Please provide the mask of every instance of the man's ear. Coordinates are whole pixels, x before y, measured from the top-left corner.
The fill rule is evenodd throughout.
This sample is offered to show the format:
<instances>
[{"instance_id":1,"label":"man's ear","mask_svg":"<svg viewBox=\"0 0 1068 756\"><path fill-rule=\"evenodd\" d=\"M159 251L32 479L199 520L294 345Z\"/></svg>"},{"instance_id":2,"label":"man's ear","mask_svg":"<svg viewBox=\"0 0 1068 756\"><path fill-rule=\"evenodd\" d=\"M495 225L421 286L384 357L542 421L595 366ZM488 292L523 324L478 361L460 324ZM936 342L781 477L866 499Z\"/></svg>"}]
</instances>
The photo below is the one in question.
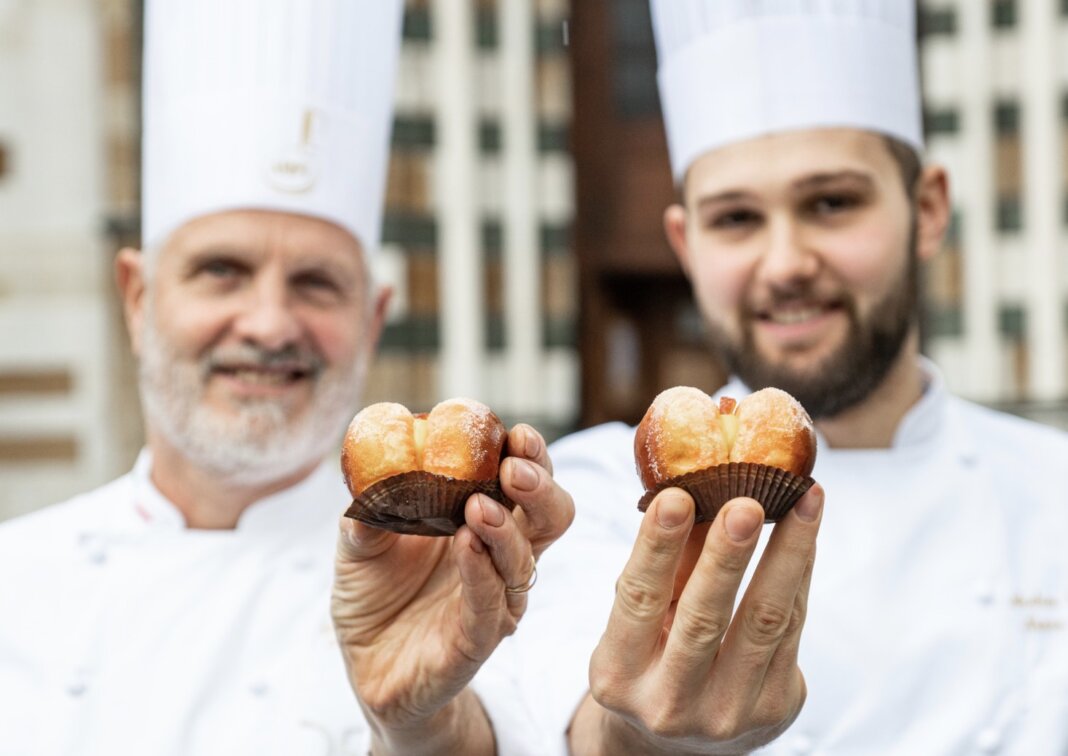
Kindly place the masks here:
<instances>
[{"instance_id":1,"label":"man's ear","mask_svg":"<svg viewBox=\"0 0 1068 756\"><path fill-rule=\"evenodd\" d=\"M951 215L947 173L940 165L926 165L917 180L916 197L916 217L917 251L921 260L926 261L935 256L941 249L948 226Z\"/></svg>"},{"instance_id":2,"label":"man's ear","mask_svg":"<svg viewBox=\"0 0 1068 756\"><path fill-rule=\"evenodd\" d=\"M122 249L116 256L115 267L116 281L122 302L125 320L132 350L135 355L139 356L144 310L145 282L144 261L142 252L136 249L127 247Z\"/></svg>"},{"instance_id":3,"label":"man's ear","mask_svg":"<svg viewBox=\"0 0 1068 756\"><path fill-rule=\"evenodd\" d=\"M663 216L663 223L666 237L684 272L689 277L691 268L690 267L689 251L686 236L687 217L685 208L680 204L675 203L665 209Z\"/></svg>"}]
</instances>

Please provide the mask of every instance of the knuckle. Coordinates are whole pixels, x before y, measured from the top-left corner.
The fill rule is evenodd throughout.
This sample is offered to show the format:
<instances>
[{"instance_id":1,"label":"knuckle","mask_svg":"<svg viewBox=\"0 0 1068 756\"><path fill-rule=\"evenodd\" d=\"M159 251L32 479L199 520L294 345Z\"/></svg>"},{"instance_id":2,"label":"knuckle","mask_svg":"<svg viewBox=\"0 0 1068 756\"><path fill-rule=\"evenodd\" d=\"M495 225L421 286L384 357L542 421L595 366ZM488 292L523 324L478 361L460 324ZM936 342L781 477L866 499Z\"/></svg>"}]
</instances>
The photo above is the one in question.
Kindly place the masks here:
<instances>
[{"instance_id":1,"label":"knuckle","mask_svg":"<svg viewBox=\"0 0 1068 756\"><path fill-rule=\"evenodd\" d=\"M645 716L645 724L649 732L660 738L667 740L676 740L692 735L692 728L686 725L687 721L677 703L671 700L662 699L654 709Z\"/></svg>"},{"instance_id":2,"label":"knuckle","mask_svg":"<svg viewBox=\"0 0 1068 756\"><path fill-rule=\"evenodd\" d=\"M672 633L677 633L679 640L692 647L707 648L715 645L720 642L729 624L729 619L714 611L687 610L677 612L672 628Z\"/></svg>"},{"instance_id":3,"label":"knuckle","mask_svg":"<svg viewBox=\"0 0 1068 756\"><path fill-rule=\"evenodd\" d=\"M794 707L787 702L784 697L778 696L754 713L753 724L761 729L768 729L781 727L783 723L792 718Z\"/></svg>"},{"instance_id":4,"label":"knuckle","mask_svg":"<svg viewBox=\"0 0 1068 756\"><path fill-rule=\"evenodd\" d=\"M651 620L659 618L663 613L670 597L657 588L636 577L624 575L616 582L616 599L622 609L630 616L639 620Z\"/></svg>"},{"instance_id":5,"label":"knuckle","mask_svg":"<svg viewBox=\"0 0 1068 756\"><path fill-rule=\"evenodd\" d=\"M518 627L518 618L506 612L505 615L500 624L499 629L500 637L503 638L514 634Z\"/></svg>"},{"instance_id":6,"label":"knuckle","mask_svg":"<svg viewBox=\"0 0 1068 756\"><path fill-rule=\"evenodd\" d=\"M807 614L807 603L799 598L794 604L790 619L789 625L787 629L787 635L792 634L800 631L804 624Z\"/></svg>"},{"instance_id":7,"label":"knuckle","mask_svg":"<svg viewBox=\"0 0 1068 756\"><path fill-rule=\"evenodd\" d=\"M590 666L589 678L590 694L594 701L607 709L618 710L622 708L624 704L622 695L623 691L629 690L633 681L625 679L608 665L603 663L604 655L595 653Z\"/></svg>"},{"instance_id":8,"label":"knuckle","mask_svg":"<svg viewBox=\"0 0 1068 756\"><path fill-rule=\"evenodd\" d=\"M763 601L757 601L744 608L742 615L746 637L752 642L760 646L776 646L782 641L792 623L796 608L786 609L774 603Z\"/></svg>"},{"instance_id":9,"label":"knuckle","mask_svg":"<svg viewBox=\"0 0 1068 756\"><path fill-rule=\"evenodd\" d=\"M734 710L725 710L709 720L705 734L715 742L728 743L735 740L746 731L743 725L742 719Z\"/></svg>"},{"instance_id":10,"label":"knuckle","mask_svg":"<svg viewBox=\"0 0 1068 756\"><path fill-rule=\"evenodd\" d=\"M562 492L561 505L559 508L560 516L559 529L556 531L558 536L564 533L572 524L575 518L576 512L573 498L568 492Z\"/></svg>"}]
</instances>

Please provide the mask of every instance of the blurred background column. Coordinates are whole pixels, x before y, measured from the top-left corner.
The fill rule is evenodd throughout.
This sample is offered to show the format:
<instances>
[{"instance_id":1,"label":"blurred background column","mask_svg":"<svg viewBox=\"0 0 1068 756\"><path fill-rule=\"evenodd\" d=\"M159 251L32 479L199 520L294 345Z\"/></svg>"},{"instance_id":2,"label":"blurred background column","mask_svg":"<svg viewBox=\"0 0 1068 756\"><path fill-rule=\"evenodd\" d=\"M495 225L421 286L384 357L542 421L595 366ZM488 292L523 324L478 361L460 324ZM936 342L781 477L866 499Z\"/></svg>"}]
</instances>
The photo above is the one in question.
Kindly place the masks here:
<instances>
[{"instance_id":1,"label":"blurred background column","mask_svg":"<svg viewBox=\"0 0 1068 756\"><path fill-rule=\"evenodd\" d=\"M1028 393L1031 399L1046 401L1064 397L1068 367L1065 332L1067 326L1063 274L1068 268L1063 262L1066 248L1064 241L1065 206L1064 181L1065 158L1061 152L1059 106L1065 95L1064 67L1068 60L1058 56L1058 44L1064 40L1063 31L1058 26L1058 3L1054 0L1028 0L1020 4L1020 32L1027 45L1022 51L1021 92L1023 166L1024 179L1023 194L1026 209L1024 241L1026 254L1028 292L1025 327L1028 345Z\"/></svg>"},{"instance_id":2,"label":"blurred background column","mask_svg":"<svg viewBox=\"0 0 1068 756\"><path fill-rule=\"evenodd\" d=\"M504 192L502 213L504 282L503 291L507 400L501 410L518 417L528 416L541 410L542 358L541 262L538 242L537 137L534 89L535 37L534 16L530 0L504 0L499 5L501 87L508 95L502 101L503 175Z\"/></svg>"},{"instance_id":3,"label":"blurred background column","mask_svg":"<svg viewBox=\"0 0 1068 756\"><path fill-rule=\"evenodd\" d=\"M105 143L110 113L103 97L105 70L104 20L99 3L64 0L0 0L0 481L0 517L22 512L68 494L87 481L103 481L115 467L115 419L109 413L109 355L111 343L107 300L100 295L110 279L110 268L101 258L107 190Z\"/></svg>"},{"instance_id":4,"label":"blurred background column","mask_svg":"<svg viewBox=\"0 0 1068 756\"><path fill-rule=\"evenodd\" d=\"M474 93L473 11L469 0L433 0L431 7L431 25L436 30L434 75L437 81L435 107L439 138L436 160L436 200L439 217L438 263L441 341L439 391L442 397L483 397L483 369L485 334L483 299L483 271L477 210L477 122Z\"/></svg>"},{"instance_id":5,"label":"blurred background column","mask_svg":"<svg viewBox=\"0 0 1068 756\"><path fill-rule=\"evenodd\" d=\"M994 186L994 164L992 160L982 161L963 159L951 166L950 191L956 205L965 209L959 213L963 272L963 344L966 355L960 389L970 396L988 401L998 399L1002 390L998 365L997 313L989 306L996 298ZM960 150L964 155L994 155L991 78L987 65L961 66L961 76L966 79L966 86L960 87L962 131ZM970 61L991 61L989 10L985 4L972 2L960 5L960 59ZM934 43L927 48L929 57Z\"/></svg>"}]
</instances>

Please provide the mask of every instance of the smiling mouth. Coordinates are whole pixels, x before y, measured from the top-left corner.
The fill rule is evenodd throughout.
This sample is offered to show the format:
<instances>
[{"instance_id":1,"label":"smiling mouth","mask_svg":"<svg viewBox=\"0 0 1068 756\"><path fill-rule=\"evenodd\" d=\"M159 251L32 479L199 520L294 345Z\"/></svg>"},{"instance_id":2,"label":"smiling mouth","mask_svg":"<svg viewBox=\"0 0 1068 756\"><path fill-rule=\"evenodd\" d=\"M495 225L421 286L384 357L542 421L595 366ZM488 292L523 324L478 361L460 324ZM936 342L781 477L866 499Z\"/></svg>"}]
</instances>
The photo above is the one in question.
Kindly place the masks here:
<instances>
[{"instance_id":1,"label":"smiling mouth","mask_svg":"<svg viewBox=\"0 0 1068 756\"><path fill-rule=\"evenodd\" d=\"M841 309L841 304L834 302L816 304L812 303L800 304L789 306L780 306L764 310L758 310L755 314L757 320L777 325L797 325L813 320L831 312Z\"/></svg>"},{"instance_id":2,"label":"smiling mouth","mask_svg":"<svg viewBox=\"0 0 1068 756\"><path fill-rule=\"evenodd\" d=\"M301 366L273 366L269 367L255 366L224 366L216 365L211 372L229 377L250 385L277 387L291 385L312 377L313 371L309 368Z\"/></svg>"}]
</instances>

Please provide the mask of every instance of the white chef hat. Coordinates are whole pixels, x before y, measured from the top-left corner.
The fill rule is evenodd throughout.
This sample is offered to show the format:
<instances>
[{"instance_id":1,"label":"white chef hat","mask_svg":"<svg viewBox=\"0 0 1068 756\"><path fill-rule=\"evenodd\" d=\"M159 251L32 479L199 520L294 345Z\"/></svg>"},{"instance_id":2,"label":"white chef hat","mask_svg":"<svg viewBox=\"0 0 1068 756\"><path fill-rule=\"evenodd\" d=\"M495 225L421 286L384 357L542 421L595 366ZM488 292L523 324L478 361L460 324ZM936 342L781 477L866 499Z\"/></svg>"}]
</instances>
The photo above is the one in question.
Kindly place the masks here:
<instances>
[{"instance_id":1,"label":"white chef hat","mask_svg":"<svg viewBox=\"0 0 1068 756\"><path fill-rule=\"evenodd\" d=\"M147 0L145 14L143 96L142 241L146 250L159 246L177 227L197 216L228 209L262 209L288 211L327 219L353 233L369 254L378 246L392 113L394 75L400 40L401 0Z\"/></svg>"},{"instance_id":2,"label":"white chef hat","mask_svg":"<svg viewBox=\"0 0 1068 756\"><path fill-rule=\"evenodd\" d=\"M764 134L788 130L824 127L855 127L887 134L922 150L922 132L915 27L915 0L650 0L659 61L658 81L674 177L679 180L696 157L714 148Z\"/></svg>"}]
</instances>

